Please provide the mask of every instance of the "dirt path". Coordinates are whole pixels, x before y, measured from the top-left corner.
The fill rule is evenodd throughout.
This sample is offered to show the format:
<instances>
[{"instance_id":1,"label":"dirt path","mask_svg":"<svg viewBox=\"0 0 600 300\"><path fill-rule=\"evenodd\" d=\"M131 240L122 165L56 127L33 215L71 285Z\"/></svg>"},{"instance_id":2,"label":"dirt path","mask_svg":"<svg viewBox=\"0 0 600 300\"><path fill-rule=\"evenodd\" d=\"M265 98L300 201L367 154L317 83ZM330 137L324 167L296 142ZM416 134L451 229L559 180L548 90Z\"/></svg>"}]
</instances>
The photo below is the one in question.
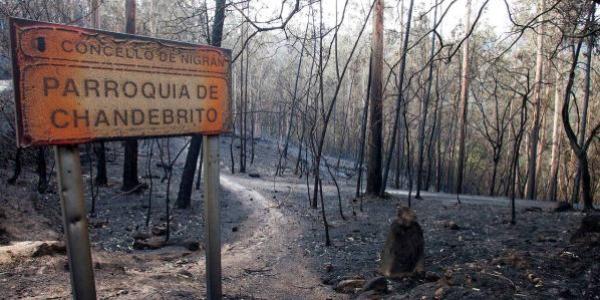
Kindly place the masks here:
<instances>
[{"instance_id":1,"label":"dirt path","mask_svg":"<svg viewBox=\"0 0 600 300\"><path fill-rule=\"evenodd\" d=\"M345 295L336 294L328 287L321 284L319 277L303 260L297 259L303 255L297 245L297 240L303 231L294 217L282 213L275 202L268 199L259 192L241 184L240 177L224 174L221 177L222 197L221 201L222 235L224 241L222 245L223 290L225 299L307 299L343 298ZM103 252L97 253L95 260L110 266L114 265L123 266L125 272L117 276L109 276L102 271L96 271L99 294L103 294L106 298L131 299L194 299L203 298L205 294L205 251L192 253L177 247L166 247L158 250L148 251L135 251L131 254ZM230 219L244 219L232 227ZM125 280L129 283L125 288L121 283Z\"/></svg>"},{"instance_id":2,"label":"dirt path","mask_svg":"<svg viewBox=\"0 0 600 300\"><path fill-rule=\"evenodd\" d=\"M244 238L230 244L222 245L222 260L225 289L229 292L233 291L241 293L253 289L253 297L269 299L275 298L298 299L305 299L307 294L313 299L323 299L335 296L331 291L320 284L319 276L307 268L305 263L297 259L298 252L294 245L302 232L297 220L290 216L284 215L279 209L277 203L269 200L260 193L239 183L237 177L229 175L221 175L221 187L235 194L241 199L244 199L243 203L251 207L252 211L241 229L249 234Z\"/></svg>"},{"instance_id":3,"label":"dirt path","mask_svg":"<svg viewBox=\"0 0 600 300\"><path fill-rule=\"evenodd\" d=\"M460 199L462 203L469 204L493 205L502 206L510 206L510 199L503 197L494 197L475 195L460 195ZM552 208L556 206L556 202L542 201L538 201L522 199L515 199L515 205L520 208L535 207L546 209ZM457 199L456 194L425 192L421 191L421 195L423 199L440 201L448 203L456 203ZM407 197L409 192L405 190L388 189L389 194ZM415 193L413 190L412 195L414 200Z\"/></svg>"}]
</instances>

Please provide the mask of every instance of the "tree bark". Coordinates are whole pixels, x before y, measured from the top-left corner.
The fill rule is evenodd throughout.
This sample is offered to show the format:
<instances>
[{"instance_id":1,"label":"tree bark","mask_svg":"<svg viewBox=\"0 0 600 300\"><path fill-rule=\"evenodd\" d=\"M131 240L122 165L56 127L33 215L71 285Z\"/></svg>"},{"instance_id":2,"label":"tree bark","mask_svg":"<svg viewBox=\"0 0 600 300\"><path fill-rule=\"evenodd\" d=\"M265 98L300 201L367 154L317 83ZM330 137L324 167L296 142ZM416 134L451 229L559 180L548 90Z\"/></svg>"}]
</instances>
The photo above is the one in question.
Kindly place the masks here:
<instances>
[{"instance_id":1,"label":"tree bark","mask_svg":"<svg viewBox=\"0 0 600 300\"><path fill-rule=\"evenodd\" d=\"M591 190L591 181L589 172L589 168L587 156L587 151L588 147L595 135L597 130L600 129L600 124L594 129L590 138L588 141L580 145L570 123L569 116L570 96L574 83L576 68L581 47L583 42L583 38L580 38L573 52L573 57L566 88L564 94L564 100L561 114L562 114L563 125L570 145L578 161L581 168L582 186L582 192L584 207L585 211L593 210L593 200ZM590 30L591 19L593 19L595 10L595 6L593 3L592 5L588 19L587 30Z\"/></svg>"},{"instance_id":2,"label":"tree bark","mask_svg":"<svg viewBox=\"0 0 600 300\"><path fill-rule=\"evenodd\" d=\"M383 59L383 0L375 0L375 10L373 20L373 27L371 53L371 73L370 102L370 120L369 124L370 132L368 146L367 177L366 194L379 194L382 184L382 158L383 136L382 132L383 112L382 81Z\"/></svg>"},{"instance_id":3,"label":"tree bark","mask_svg":"<svg viewBox=\"0 0 600 300\"><path fill-rule=\"evenodd\" d=\"M555 84L554 107L553 123L552 138L551 159L550 180L548 184L549 189L548 194L548 199L552 201L557 201L557 189L561 142L562 136L559 125L560 109L562 105L560 88L561 82L560 70L558 70L556 74Z\"/></svg>"},{"instance_id":4,"label":"tree bark","mask_svg":"<svg viewBox=\"0 0 600 300\"><path fill-rule=\"evenodd\" d=\"M534 107L535 107L532 127L529 140L529 150L528 173L526 199L536 199L536 169L538 144L540 127L541 107L541 91L543 75L543 44L544 24L541 22L537 42L536 69L534 88ZM545 10L545 0L541 0L540 7L540 12Z\"/></svg>"},{"instance_id":5,"label":"tree bark","mask_svg":"<svg viewBox=\"0 0 600 300\"><path fill-rule=\"evenodd\" d=\"M95 180L95 184L99 186L105 186L108 184L107 173L106 161L106 157L105 142L100 142L95 145L94 150L95 155L97 159L96 163L97 165L97 172Z\"/></svg>"},{"instance_id":6,"label":"tree bark","mask_svg":"<svg viewBox=\"0 0 600 300\"><path fill-rule=\"evenodd\" d=\"M379 194L383 197L386 188L390 165L392 156L394 152L394 147L396 143L396 135L398 131L401 108L405 101L403 90L405 74L407 54L408 50L408 44L410 32L410 27L412 19L412 13L414 2L414 0L410 0L407 18L406 30L404 33L402 48L402 55L400 64L398 88L398 94L396 100L395 116L392 131L391 142L390 140L388 155L385 165L385 169ZM408 129L405 133L408 134Z\"/></svg>"},{"instance_id":7,"label":"tree bark","mask_svg":"<svg viewBox=\"0 0 600 300\"><path fill-rule=\"evenodd\" d=\"M138 143L136 139L124 141L124 156L123 179L123 185L121 190L126 191L132 191L141 185L138 179ZM126 32L130 34L135 34L136 30L136 0L126 0Z\"/></svg>"},{"instance_id":8,"label":"tree bark","mask_svg":"<svg viewBox=\"0 0 600 300\"><path fill-rule=\"evenodd\" d=\"M191 195L193 187L194 177L196 170L198 158L200 154L200 150L202 146L202 138L198 138L194 139L195 135L191 140L188 152L182 173L180 183L178 194L176 201L177 208L182 209L189 208L191 203Z\"/></svg>"},{"instance_id":9,"label":"tree bark","mask_svg":"<svg viewBox=\"0 0 600 300\"><path fill-rule=\"evenodd\" d=\"M371 67L371 62L372 58L371 57L369 63L367 87L363 109L360 133L359 154L358 164L357 171L357 180L355 197L359 197L361 192L363 164L364 160L364 152L366 137L366 132L368 117L368 113L370 98L371 76L372 76Z\"/></svg>"},{"instance_id":10,"label":"tree bark","mask_svg":"<svg viewBox=\"0 0 600 300\"><path fill-rule=\"evenodd\" d=\"M304 50L305 43L307 36L309 24L311 22L307 22L303 41L301 45L299 61L297 66L296 75L293 94L291 104L290 113L284 147L282 155L280 155L278 163L277 169L281 173L275 175L283 175L285 167L286 166L282 166L282 160L285 160L285 164L287 164L287 159L289 143L291 135L295 113L297 94L299 81L300 77L300 73L302 65Z\"/></svg>"},{"instance_id":11,"label":"tree bark","mask_svg":"<svg viewBox=\"0 0 600 300\"><path fill-rule=\"evenodd\" d=\"M18 147L16 150L15 157L15 163L14 167L13 174L7 181L8 184L13 185L15 184L22 170L22 163L21 159L22 153L22 148Z\"/></svg>"},{"instance_id":12,"label":"tree bark","mask_svg":"<svg viewBox=\"0 0 600 300\"><path fill-rule=\"evenodd\" d=\"M99 142L94 145L93 151L97 159L96 162L97 174L96 172L95 184L98 186L106 186L108 182L107 177L106 157L105 144L104 142ZM91 27L96 29L100 28L100 6L98 2L100 0L90 0L89 2L90 8L92 12L90 16L90 22Z\"/></svg>"},{"instance_id":13,"label":"tree bark","mask_svg":"<svg viewBox=\"0 0 600 300\"><path fill-rule=\"evenodd\" d=\"M455 172L455 191L457 195L462 193L463 183L465 152L466 122L467 122L468 106L469 78L469 37L467 37L464 42L463 46L461 80L460 100L459 107L458 134L458 157L456 161L457 164ZM470 29L471 0L467 0L467 7L465 19L465 29L468 33L469 27ZM460 204L459 197L457 199Z\"/></svg>"},{"instance_id":14,"label":"tree bark","mask_svg":"<svg viewBox=\"0 0 600 300\"><path fill-rule=\"evenodd\" d=\"M590 37L587 45L586 62L585 70L584 93L580 123L579 130L578 144L583 147L585 141L587 125L590 93L591 73L593 42L592 38ZM578 203L581 178L583 175L583 168L588 166L584 166L584 161L579 160L576 171L572 195L572 203ZM585 165L587 165L587 157L584 157Z\"/></svg>"},{"instance_id":15,"label":"tree bark","mask_svg":"<svg viewBox=\"0 0 600 300\"><path fill-rule=\"evenodd\" d=\"M519 154L519 149L520 149L525 125L527 120L527 108L526 106L528 98L529 90L522 94L522 102L520 110L520 118L519 131L515 135L515 141L513 147L513 153L511 163L511 169L510 174L511 174L509 182L510 186L511 212L511 219L510 223L513 225L516 224L516 206L515 204L517 179L518 168ZM526 80L529 81L529 78Z\"/></svg>"},{"instance_id":16,"label":"tree bark","mask_svg":"<svg viewBox=\"0 0 600 300\"><path fill-rule=\"evenodd\" d=\"M46 166L46 162L45 147L40 147L39 149L38 147L37 160L37 166L38 182L37 189L39 193L43 193L47 190L48 182ZM89 163L92 164L91 160Z\"/></svg>"},{"instance_id":17,"label":"tree bark","mask_svg":"<svg viewBox=\"0 0 600 300\"><path fill-rule=\"evenodd\" d=\"M422 112L419 126L418 149L418 157L416 191L415 199L421 199L420 192L422 188L422 177L424 156L425 140L425 129L427 120L431 90L433 79L434 59L436 35L432 31L431 36L430 62L428 77L428 82L426 94L422 104ZM432 28L434 28L437 20L437 0L435 2L433 23ZM424 189L428 189L427 185Z\"/></svg>"},{"instance_id":18,"label":"tree bark","mask_svg":"<svg viewBox=\"0 0 600 300\"><path fill-rule=\"evenodd\" d=\"M198 158L202 142L202 135L193 135L190 144L186 158L186 160L180 183L180 188L178 192L177 206L182 208L189 207L194 176ZM225 0L215 0L215 8L216 6L215 15L213 21L213 29L211 39L211 44L220 48L221 44L223 31L223 25L225 17Z\"/></svg>"}]
</instances>

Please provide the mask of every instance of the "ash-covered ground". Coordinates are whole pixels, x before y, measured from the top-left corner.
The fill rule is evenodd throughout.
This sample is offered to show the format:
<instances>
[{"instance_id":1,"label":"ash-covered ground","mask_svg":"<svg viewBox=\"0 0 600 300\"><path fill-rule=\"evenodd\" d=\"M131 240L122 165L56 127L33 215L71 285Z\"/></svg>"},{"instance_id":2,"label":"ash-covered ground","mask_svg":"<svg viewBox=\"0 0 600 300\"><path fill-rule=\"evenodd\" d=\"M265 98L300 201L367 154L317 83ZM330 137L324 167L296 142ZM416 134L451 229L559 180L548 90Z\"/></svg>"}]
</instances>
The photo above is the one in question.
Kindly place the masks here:
<instances>
[{"instance_id":1,"label":"ash-covered ground","mask_svg":"<svg viewBox=\"0 0 600 300\"><path fill-rule=\"evenodd\" d=\"M313 178L309 178L308 191L306 178L293 174L296 158L290 154L284 176L274 176L279 154L276 144L265 140L256 142L254 161L243 175L238 172L237 149L233 147L236 161L235 173L231 173L229 137L221 138L221 198L223 290L227 299L344 299L358 297L405 299L456 299L525 298L538 299L577 298L598 299L600 295L600 250L598 240L572 244L569 239L577 229L584 215L580 212L554 213L550 202L517 201L517 225L510 225L509 200L501 198L466 196L459 206L454 195L425 193L422 200L412 200L412 206L424 231L426 273L401 280L387 280L389 292L376 294L361 293L362 283L378 276L379 254L398 205L407 205L406 192L391 189L388 198L364 198L361 212L359 199L354 199L355 178L346 169L334 171L339 185L343 218L340 213L337 190L326 169L322 169L325 208L332 245L326 246L321 208L312 209L307 196L313 192ZM192 191L192 208L184 210L174 208L185 151L174 164L169 199L171 221L169 242L165 243L167 191L164 168L156 148L150 161L148 143L140 143L139 178L149 185L152 177L152 202L149 188L138 194L127 194L120 191L122 146L118 143L110 143L108 152L109 186L98 189L95 214L88 217L98 298L143 299L202 299L205 293L203 237L204 232L202 189ZM0 298L71 298L67 258L60 244L62 229L55 174L51 175L49 191L41 195L35 189L36 175L27 167L15 185L7 185L6 180L13 171L7 167L0 172L0 283L3 293ZM88 209L91 204L88 163L82 146L82 159ZM172 160L184 143L184 138L173 138L170 143ZM141 246L159 249L140 250L140 244L134 245L142 237L147 241ZM344 289L339 282L355 284ZM336 158L330 158L330 166L336 166ZM150 222L147 228L146 219L150 210Z\"/></svg>"}]
</instances>

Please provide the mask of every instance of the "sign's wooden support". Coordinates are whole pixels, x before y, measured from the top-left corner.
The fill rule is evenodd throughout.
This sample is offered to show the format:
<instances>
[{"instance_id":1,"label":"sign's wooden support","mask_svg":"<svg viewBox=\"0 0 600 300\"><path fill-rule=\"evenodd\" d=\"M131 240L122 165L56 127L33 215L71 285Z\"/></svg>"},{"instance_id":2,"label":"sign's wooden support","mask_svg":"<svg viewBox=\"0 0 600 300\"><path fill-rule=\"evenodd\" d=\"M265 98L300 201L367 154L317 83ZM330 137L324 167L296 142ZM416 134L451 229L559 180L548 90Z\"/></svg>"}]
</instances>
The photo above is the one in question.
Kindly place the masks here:
<instances>
[{"instance_id":1,"label":"sign's wooden support","mask_svg":"<svg viewBox=\"0 0 600 300\"><path fill-rule=\"evenodd\" d=\"M62 209L64 232L65 234L73 298L78 300L96 299L96 295L88 231L88 225L83 194L83 179L81 169L79 151L77 145L63 145L59 146L55 146L55 160L57 164L57 168L59 191Z\"/></svg>"}]
</instances>

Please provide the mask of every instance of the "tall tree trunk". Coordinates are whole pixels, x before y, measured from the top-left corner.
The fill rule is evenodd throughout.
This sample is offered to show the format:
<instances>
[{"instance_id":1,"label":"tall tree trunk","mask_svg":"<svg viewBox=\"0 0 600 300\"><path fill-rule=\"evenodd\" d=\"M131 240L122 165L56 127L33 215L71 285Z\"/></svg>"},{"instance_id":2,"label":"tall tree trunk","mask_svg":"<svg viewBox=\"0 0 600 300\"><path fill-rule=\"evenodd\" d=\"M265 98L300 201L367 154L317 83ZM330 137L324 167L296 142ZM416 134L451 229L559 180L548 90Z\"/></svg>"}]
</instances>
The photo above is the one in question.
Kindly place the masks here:
<instances>
[{"instance_id":1,"label":"tall tree trunk","mask_svg":"<svg viewBox=\"0 0 600 300\"><path fill-rule=\"evenodd\" d=\"M239 117L239 139L240 143L239 154L239 173L245 173L246 169L245 162L245 141L244 112L245 92L247 91L245 88L245 81L247 78L245 75L246 68L245 67L248 52L247 47L242 50L240 58L240 95L238 111ZM241 35L242 39L246 39L246 22L243 22L241 26Z\"/></svg>"},{"instance_id":2,"label":"tall tree trunk","mask_svg":"<svg viewBox=\"0 0 600 300\"><path fill-rule=\"evenodd\" d=\"M560 154L560 148L561 144L562 136L559 125L560 109L562 105L561 96L561 89L560 91L561 81L560 70L558 70L556 74L555 84L554 107L553 124L552 137L551 160L550 179L548 185L548 199L552 201L557 201L557 189Z\"/></svg>"},{"instance_id":3,"label":"tall tree trunk","mask_svg":"<svg viewBox=\"0 0 600 300\"><path fill-rule=\"evenodd\" d=\"M196 190L200 190L202 174L203 156L200 152L199 159L200 159L197 170L196 184L195 188Z\"/></svg>"},{"instance_id":4,"label":"tall tree trunk","mask_svg":"<svg viewBox=\"0 0 600 300\"><path fill-rule=\"evenodd\" d=\"M408 109L407 101L404 100L402 110L403 117L402 117L404 125L405 135L406 148L407 152L407 157L406 172L408 180L408 207L411 208L411 199L413 183L413 178L411 168L412 161L411 156L412 152L410 144L410 132L407 115ZM409 99L408 95L407 99ZM407 93L408 94L408 90Z\"/></svg>"},{"instance_id":5,"label":"tall tree trunk","mask_svg":"<svg viewBox=\"0 0 600 300\"><path fill-rule=\"evenodd\" d=\"M315 189L314 198L318 196L316 192L320 178L320 162L322 154L329 122L338 97L341 86L349 64L356 50L361 37L367 24L373 8L378 2L374 1L359 32L358 36L354 42L347 60L345 63L340 76L338 80L331 100L328 105L327 109L324 107L321 108L321 112L323 119L322 129L318 137L316 147L313 147L314 159L315 184L314 185ZM322 82L323 80L322 47L323 35L321 34L319 41L321 50L319 54L320 58L319 67L321 75L319 78L321 82L319 86L322 106L324 106L323 95L323 86ZM322 12L320 14L321 25L322 25ZM316 207L316 203L312 202L311 206ZM317 109L315 109L315 115L317 114ZM315 120L319 119L316 115ZM335 34L338 33L336 28ZM320 25L320 31L322 27ZM313 141L313 146L314 145L314 138Z\"/></svg>"},{"instance_id":6,"label":"tall tree trunk","mask_svg":"<svg viewBox=\"0 0 600 300\"><path fill-rule=\"evenodd\" d=\"M8 184L13 185L15 184L22 170L22 163L21 159L22 153L22 148L18 147L16 150L15 157L15 163L14 167L13 174L7 181Z\"/></svg>"},{"instance_id":7,"label":"tall tree trunk","mask_svg":"<svg viewBox=\"0 0 600 300\"><path fill-rule=\"evenodd\" d=\"M310 22L307 22L303 41L301 45L300 55L298 64L297 68L293 94L292 98L289 118L286 136L282 155L280 155L277 170L281 170L281 175L283 175L283 169L285 168L282 164L282 159L285 159L287 162L287 158L289 143L292 131L294 116L295 118L295 113L297 94L299 81L303 58L305 42L307 37L308 29Z\"/></svg>"},{"instance_id":8,"label":"tall tree trunk","mask_svg":"<svg viewBox=\"0 0 600 300\"><path fill-rule=\"evenodd\" d=\"M493 166L492 176L489 193L489 196L494 196L495 194L495 189L497 173L498 165L499 161L499 157L494 153Z\"/></svg>"},{"instance_id":9,"label":"tall tree trunk","mask_svg":"<svg viewBox=\"0 0 600 300\"><path fill-rule=\"evenodd\" d=\"M317 97L320 97L320 103L324 105L324 85L323 78L324 74L323 59L323 14L322 2L319 1L319 59L318 67L319 79L319 92ZM315 154L313 160L314 173L315 177L314 190L313 198L311 204L311 208L316 209L318 204L318 194L320 178L320 164L321 154L316 152L321 150L314 149L314 145L312 148L313 149L312 153ZM317 126L318 114L317 104L314 109L315 113L314 121L315 127ZM322 138L319 142L322 145L324 142L324 134ZM315 145L314 144L314 138L311 137L311 144ZM325 131L327 127L325 125L323 131ZM317 102L317 99L314 100Z\"/></svg>"},{"instance_id":10,"label":"tall tree trunk","mask_svg":"<svg viewBox=\"0 0 600 300\"><path fill-rule=\"evenodd\" d=\"M250 164L253 165L255 156L255 121L256 123L255 116L255 98L251 98L250 105L251 109L250 110L250 133L251 149L251 153ZM258 99L261 99L260 90L259 91Z\"/></svg>"},{"instance_id":11,"label":"tall tree trunk","mask_svg":"<svg viewBox=\"0 0 600 300\"><path fill-rule=\"evenodd\" d=\"M36 161L37 161L36 165L37 165L36 169L38 176L38 184L37 189L39 193L43 193L47 190L48 182L46 166L46 162L45 147L39 147L38 150L37 157ZM92 164L91 160L89 163Z\"/></svg>"},{"instance_id":12,"label":"tall tree trunk","mask_svg":"<svg viewBox=\"0 0 600 300\"><path fill-rule=\"evenodd\" d=\"M440 193L441 189L442 171L444 165L442 161L441 146L441 140L442 130L441 126L443 118L443 114L442 107L438 107L439 110L437 120L437 125L436 142L435 140L436 146L436 152L437 156L436 163L437 164L436 169L436 182L435 191ZM438 106L441 106L442 99L441 101L438 94ZM439 89L436 90L439 92Z\"/></svg>"},{"instance_id":13,"label":"tall tree trunk","mask_svg":"<svg viewBox=\"0 0 600 300\"><path fill-rule=\"evenodd\" d=\"M412 19L412 13L414 2L414 0L410 0L407 18L406 30L404 34L399 74L398 93L396 100L395 116L392 131L391 142L390 140L388 155L386 161L384 174L379 193L383 197L386 188L390 165L392 156L394 152L395 141L398 130L401 111L401 107L405 102L403 91L407 56L410 31L410 27ZM409 134L407 130L405 134Z\"/></svg>"},{"instance_id":14,"label":"tall tree trunk","mask_svg":"<svg viewBox=\"0 0 600 300\"><path fill-rule=\"evenodd\" d=\"M106 148L104 142L100 142L95 145L94 150L95 155L97 159L96 164L97 168L97 172L95 180L95 184L98 186L106 186L108 183L107 175L106 158Z\"/></svg>"},{"instance_id":15,"label":"tall tree trunk","mask_svg":"<svg viewBox=\"0 0 600 300\"><path fill-rule=\"evenodd\" d=\"M520 119L520 124L519 131L516 135L516 141L514 142L513 153L511 164L511 177L510 184L511 214L511 224L516 224L516 207L515 203L516 193L517 179L519 155L523 133L523 130L526 123L526 113L527 93L521 97L523 97L523 101L521 106Z\"/></svg>"},{"instance_id":16,"label":"tall tree trunk","mask_svg":"<svg viewBox=\"0 0 600 300\"><path fill-rule=\"evenodd\" d=\"M138 179L138 141L134 139L124 141L124 156L123 179L123 184L121 189L124 191L132 191L141 185ZM126 32L130 34L135 34L136 30L136 0L126 0Z\"/></svg>"},{"instance_id":17,"label":"tall tree trunk","mask_svg":"<svg viewBox=\"0 0 600 300\"><path fill-rule=\"evenodd\" d=\"M590 36L587 47L585 71L584 92L580 122L579 130L578 143L582 147L584 146L586 134L589 103L590 94L591 72L591 68L593 51L593 41ZM583 161L580 159L577 166L574 183L573 190L571 198L573 203L577 203L579 196L581 178L583 175ZM587 157L584 157L585 163L587 166Z\"/></svg>"},{"instance_id":18,"label":"tall tree trunk","mask_svg":"<svg viewBox=\"0 0 600 300\"><path fill-rule=\"evenodd\" d=\"M370 130L368 146L367 177L366 194L379 194L382 184L382 158L383 136L382 132L383 112L382 82L383 60L383 0L375 0L375 12L373 18L373 27L371 53L371 76L370 99L370 119L369 126Z\"/></svg>"},{"instance_id":19,"label":"tall tree trunk","mask_svg":"<svg viewBox=\"0 0 600 300\"><path fill-rule=\"evenodd\" d=\"M323 180L319 179L319 182L316 188L319 190L320 199L321 205L321 209L324 227L325 235L325 246L330 246L331 242L329 232L329 227L326 216L325 210L323 193L322 188L322 181Z\"/></svg>"},{"instance_id":20,"label":"tall tree trunk","mask_svg":"<svg viewBox=\"0 0 600 300\"><path fill-rule=\"evenodd\" d=\"M421 199L420 192L422 188L422 177L424 156L425 140L425 129L427 121L429 102L433 78L435 44L436 36L435 32L431 32L431 36L430 63L428 77L428 84L426 94L422 104L422 112L419 126L418 149L418 157L416 191L415 199ZM435 28L437 19L437 0L435 0L434 15L432 28ZM424 189L428 189L427 185Z\"/></svg>"},{"instance_id":21,"label":"tall tree trunk","mask_svg":"<svg viewBox=\"0 0 600 300\"><path fill-rule=\"evenodd\" d=\"M582 187L582 193L584 205L584 209L588 211L593 209L593 200L591 190L591 181L589 172L589 168L587 156L587 150L591 141L594 137L596 132L600 127L600 125L593 130L592 135L588 141L581 144L578 143L578 139L570 123L569 116L570 96L574 83L576 68L581 47L583 43L583 38L580 38L573 52L573 57L568 79L567 85L564 92L564 101L561 114L562 114L563 124L569 143L574 153L578 160L578 165L581 171ZM586 27L589 33L591 30L591 20L594 18L595 6L592 2L592 4Z\"/></svg>"},{"instance_id":22,"label":"tall tree trunk","mask_svg":"<svg viewBox=\"0 0 600 300\"><path fill-rule=\"evenodd\" d=\"M96 173L95 184L99 186L106 186L108 182L107 177L106 157L105 142L98 142L94 147L94 153L96 157L96 165L97 171ZM90 22L91 27L96 29L100 28L100 6L97 0L89 0L90 9L92 10L90 17Z\"/></svg>"},{"instance_id":23,"label":"tall tree trunk","mask_svg":"<svg viewBox=\"0 0 600 300\"><path fill-rule=\"evenodd\" d=\"M470 37L467 37L464 42L463 49L460 96L458 128L458 157L456 161L455 187L455 191L458 196L461 192L462 194L465 157L465 148L466 126L468 110L469 77L469 43ZM471 26L470 20L471 8L471 0L467 0L467 8L465 18L465 30L467 34ZM458 197L457 199L460 204L460 201Z\"/></svg>"},{"instance_id":24,"label":"tall tree trunk","mask_svg":"<svg viewBox=\"0 0 600 300\"><path fill-rule=\"evenodd\" d=\"M298 145L299 149L294 174L298 174L299 169L301 168L302 156L302 152L306 134L307 124L307 117L310 99L310 92L312 85L313 81L311 80L316 62L316 59L312 58L311 67L309 72L306 99L304 107L304 111L301 118L302 122L301 134ZM313 41L313 53L316 53L316 42ZM304 150L306 155L308 153L308 143ZM309 160L305 159L304 161L306 165ZM302 172L300 169L300 176L302 176ZM307 177L309 172L306 169ZM308 140L308 138L305 139Z\"/></svg>"},{"instance_id":25,"label":"tall tree trunk","mask_svg":"<svg viewBox=\"0 0 600 300\"><path fill-rule=\"evenodd\" d=\"M184 209L190 207L191 201L191 195L193 187L194 177L196 170L198 159L202 145L202 138L196 139L192 138L190 145L188 149L188 153L184 166L181 177L176 203L177 208ZM191 152L194 155L190 155Z\"/></svg>"},{"instance_id":26,"label":"tall tree trunk","mask_svg":"<svg viewBox=\"0 0 600 300\"><path fill-rule=\"evenodd\" d=\"M396 158L395 178L394 183L396 189L400 189L400 176L402 168L403 158L403 151L404 151L403 147L404 143L402 137L401 139L402 126L397 126L397 134L400 138L397 138L396 153L397 153ZM401 0L400 3L401 10L400 11L400 20L402 20L404 15L404 0ZM400 41L402 44L404 33L404 27L401 27L399 37L400 35Z\"/></svg>"},{"instance_id":27,"label":"tall tree trunk","mask_svg":"<svg viewBox=\"0 0 600 300\"><path fill-rule=\"evenodd\" d=\"M551 96L552 90L550 84L545 84L543 90L544 95L542 103L542 117L540 131L541 131L540 138L538 143L538 147L536 169L536 174L538 185L537 189L538 199L539 197L540 187L539 183L544 181L549 179L543 177L545 173L543 173L542 169L547 156L543 154L546 150L546 145L550 137L546 129L550 118L549 113L549 103ZM545 59L545 69L550 70L550 61ZM546 75L546 80L550 82L549 75L549 71Z\"/></svg>"},{"instance_id":28,"label":"tall tree trunk","mask_svg":"<svg viewBox=\"0 0 600 300\"><path fill-rule=\"evenodd\" d=\"M190 144L181 178L177 201L177 206L182 208L189 206L193 184L194 175L202 143L202 135L193 135ZM215 15L213 21L213 29L211 39L211 44L214 46L220 47L223 33L223 25L225 17L225 0L215 0L215 8L216 6Z\"/></svg>"},{"instance_id":29,"label":"tall tree trunk","mask_svg":"<svg viewBox=\"0 0 600 300\"><path fill-rule=\"evenodd\" d=\"M529 139L529 152L528 173L526 199L536 199L536 173L537 153L540 127L541 109L541 91L543 76L543 42L544 26L541 22L538 36L537 37L537 45L536 68L534 88L534 107L535 107L532 127ZM539 12L545 11L545 0L541 0Z\"/></svg>"},{"instance_id":30,"label":"tall tree trunk","mask_svg":"<svg viewBox=\"0 0 600 300\"><path fill-rule=\"evenodd\" d=\"M248 93L249 64L250 52L246 48L246 56L244 76L245 76L243 83L244 85L244 93L242 111L243 122L242 125L243 130L242 131L242 158L240 172L245 174L247 165L247 145L248 137L247 139L248 131L247 125L248 105L249 100ZM246 27L246 37L248 34L248 24ZM247 2L246 7L247 11L249 8L249 2Z\"/></svg>"},{"instance_id":31,"label":"tall tree trunk","mask_svg":"<svg viewBox=\"0 0 600 300\"><path fill-rule=\"evenodd\" d=\"M368 113L370 98L371 77L372 77L371 67L371 63L372 57L370 57L368 73L368 80L366 93L363 107L363 111L360 131L359 154L358 164L357 171L357 180L355 198L360 196L362 181L362 174L366 136L366 132L368 117ZM361 209L362 212L362 206Z\"/></svg>"}]
</instances>

